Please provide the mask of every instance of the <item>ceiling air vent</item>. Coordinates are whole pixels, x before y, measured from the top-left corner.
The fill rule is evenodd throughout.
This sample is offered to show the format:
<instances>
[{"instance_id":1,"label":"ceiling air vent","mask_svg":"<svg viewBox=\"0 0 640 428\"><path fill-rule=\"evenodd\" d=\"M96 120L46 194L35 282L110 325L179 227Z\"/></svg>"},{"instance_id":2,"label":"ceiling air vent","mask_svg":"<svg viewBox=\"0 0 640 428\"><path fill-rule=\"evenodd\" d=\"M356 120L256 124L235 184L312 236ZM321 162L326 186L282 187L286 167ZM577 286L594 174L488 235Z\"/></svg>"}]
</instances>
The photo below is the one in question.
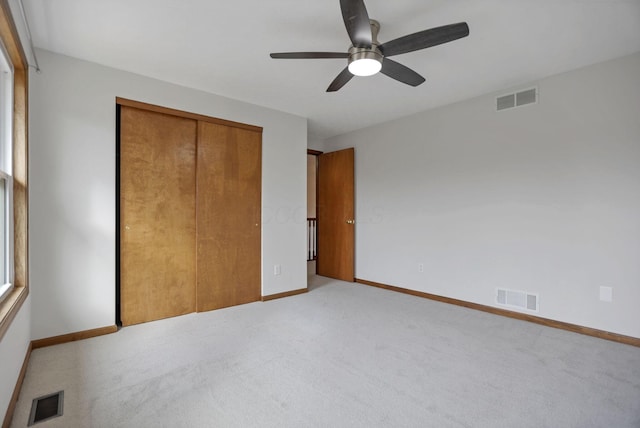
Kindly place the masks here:
<instances>
[{"instance_id":1,"label":"ceiling air vent","mask_svg":"<svg viewBox=\"0 0 640 428\"><path fill-rule=\"evenodd\" d=\"M530 311L538 312L539 307L538 303L539 297L537 294L521 291L498 288L496 294L496 303L499 305L517 309L522 309Z\"/></svg>"},{"instance_id":2,"label":"ceiling air vent","mask_svg":"<svg viewBox=\"0 0 640 428\"><path fill-rule=\"evenodd\" d=\"M537 88L529 88L521 91L503 95L496 98L496 110L499 111L512 108L535 103L537 102Z\"/></svg>"}]
</instances>

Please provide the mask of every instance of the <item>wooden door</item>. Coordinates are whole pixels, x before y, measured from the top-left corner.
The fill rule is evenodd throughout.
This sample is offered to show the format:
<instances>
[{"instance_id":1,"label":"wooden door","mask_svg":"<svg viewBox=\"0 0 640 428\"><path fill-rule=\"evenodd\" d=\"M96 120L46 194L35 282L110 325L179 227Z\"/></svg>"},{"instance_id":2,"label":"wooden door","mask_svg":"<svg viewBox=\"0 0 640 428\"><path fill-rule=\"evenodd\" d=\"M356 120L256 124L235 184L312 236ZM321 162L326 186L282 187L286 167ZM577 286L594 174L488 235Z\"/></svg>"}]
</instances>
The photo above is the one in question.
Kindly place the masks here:
<instances>
[{"instance_id":1,"label":"wooden door","mask_svg":"<svg viewBox=\"0 0 640 428\"><path fill-rule=\"evenodd\" d=\"M261 132L205 122L198 123L197 176L197 311L204 311L257 301L261 296Z\"/></svg>"},{"instance_id":2,"label":"wooden door","mask_svg":"<svg viewBox=\"0 0 640 428\"><path fill-rule=\"evenodd\" d=\"M355 233L354 200L354 148L342 150L323 154L318 156L318 180L317 267L317 274L346 281L354 281Z\"/></svg>"},{"instance_id":3,"label":"wooden door","mask_svg":"<svg viewBox=\"0 0 640 428\"><path fill-rule=\"evenodd\" d=\"M121 106L120 121L120 270L121 318L123 326L195 312L196 287L195 222L195 174L197 121L125 106Z\"/></svg>"}]
</instances>

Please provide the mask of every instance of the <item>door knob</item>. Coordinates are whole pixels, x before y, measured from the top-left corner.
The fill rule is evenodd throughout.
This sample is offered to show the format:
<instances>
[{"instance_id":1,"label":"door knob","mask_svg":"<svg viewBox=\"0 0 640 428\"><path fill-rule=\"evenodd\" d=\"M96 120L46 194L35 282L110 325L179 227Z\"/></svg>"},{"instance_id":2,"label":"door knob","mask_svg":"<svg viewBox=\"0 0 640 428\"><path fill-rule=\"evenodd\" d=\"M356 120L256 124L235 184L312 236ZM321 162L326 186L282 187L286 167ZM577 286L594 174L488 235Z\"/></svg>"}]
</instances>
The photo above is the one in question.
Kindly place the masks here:
<instances>
[{"instance_id":1,"label":"door knob","mask_svg":"<svg viewBox=\"0 0 640 428\"><path fill-rule=\"evenodd\" d=\"M355 220L351 219L353 220L347 220L346 223L349 224L355 224Z\"/></svg>"}]
</instances>

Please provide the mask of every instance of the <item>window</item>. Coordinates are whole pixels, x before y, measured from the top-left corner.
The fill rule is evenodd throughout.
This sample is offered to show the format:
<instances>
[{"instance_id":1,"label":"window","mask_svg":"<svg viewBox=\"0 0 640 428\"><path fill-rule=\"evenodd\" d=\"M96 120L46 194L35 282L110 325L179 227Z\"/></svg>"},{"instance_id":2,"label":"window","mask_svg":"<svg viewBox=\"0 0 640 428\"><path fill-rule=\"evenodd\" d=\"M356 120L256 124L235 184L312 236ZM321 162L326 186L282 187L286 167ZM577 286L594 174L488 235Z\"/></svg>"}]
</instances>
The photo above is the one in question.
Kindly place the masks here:
<instances>
[{"instance_id":1,"label":"window","mask_svg":"<svg viewBox=\"0 0 640 428\"><path fill-rule=\"evenodd\" d=\"M17 32L8 1L0 0L0 297L0 342L28 297L28 169L27 136L28 110L27 106L28 92L28 67L25 54Z\"/></svg>"},{"instance_id":2,"label":"window","mask_svg":"<svg viewBox=\"0 0 640 428\"><path fill-rule=\"evenodd\" d=\"M13 85L13 70L4 47L0 44L0 303L11 292L13 280L12 274L13 258L12 250L13 222L13 199L12 190L13 186L11 173L12 159Z\"/></svg>"}]
</instances>

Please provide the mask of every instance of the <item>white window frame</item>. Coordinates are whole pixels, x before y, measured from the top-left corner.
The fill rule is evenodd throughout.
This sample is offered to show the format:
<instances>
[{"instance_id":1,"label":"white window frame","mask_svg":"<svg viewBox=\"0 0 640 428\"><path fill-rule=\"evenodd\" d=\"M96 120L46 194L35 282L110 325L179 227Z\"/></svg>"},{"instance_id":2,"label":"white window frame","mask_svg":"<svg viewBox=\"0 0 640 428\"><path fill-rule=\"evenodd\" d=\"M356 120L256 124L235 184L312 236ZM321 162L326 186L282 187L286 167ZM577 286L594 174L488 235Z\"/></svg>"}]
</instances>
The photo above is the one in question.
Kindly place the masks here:
<instances>
[{"instance_id":1,"label":"white window frame","mask_svg":"<svg viewBox=\"0 0 640 428\"><path fill-rule=\"evenodd\" d=\"M14 275L14 257L13 238L14 234L13 203L12 151L13 133L13 105L14 69L4 46L0 42L0 92L2 96L0 102L0 180L5 182L5 211L1 217L4 223L0 225L3 229L4 242L0 242L4 247L4 270L0 272L0 303L13 291Z\"/></svg>"}]
</instances>

